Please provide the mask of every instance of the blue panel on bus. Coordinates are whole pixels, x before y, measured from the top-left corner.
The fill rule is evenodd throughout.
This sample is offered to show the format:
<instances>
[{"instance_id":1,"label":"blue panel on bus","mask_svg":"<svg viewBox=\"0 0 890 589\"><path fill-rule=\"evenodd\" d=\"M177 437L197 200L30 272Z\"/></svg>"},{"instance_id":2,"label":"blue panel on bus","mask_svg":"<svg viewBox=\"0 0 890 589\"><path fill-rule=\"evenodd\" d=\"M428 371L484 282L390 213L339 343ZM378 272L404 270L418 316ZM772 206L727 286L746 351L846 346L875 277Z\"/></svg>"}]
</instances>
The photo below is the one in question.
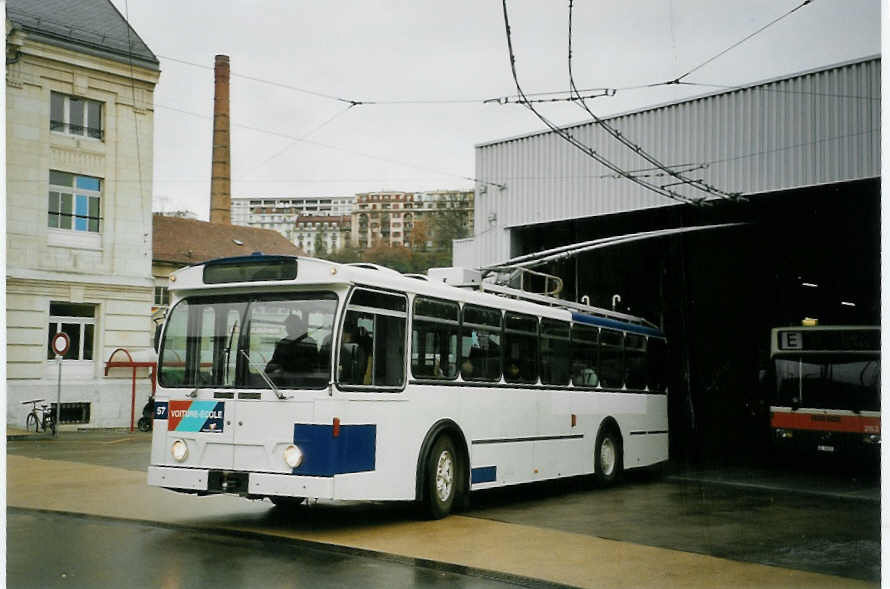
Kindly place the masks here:
<instances>
[{"instance_id":1,"label":"blue panel on bus","mask_svg":"<svg viewBox=\"0 0 890 589\"><path fill-rule=\"evenodd\" d=\"M471 484L492 482L496 481L496 466L490 466L486 467L479 467L471 469Z\"/></svg>"},{"instance_id":2,"label":"blue panel on bus","mask_svg":"<svg viewBox=\"0 0 890 589\"><path fill-rule=\"evenodd\" d=\"M660 330L646 326L623 322L618 320L599 317L576 312L572 312L572 321L607 327L628 332L659 337L664 337L664 335Z\"/></svg>"},{"instance_id":3,"label":"blue panel on bus","mask_svg":"<svg viewBox=\"0 0 890 589\"><path fill-rule=\"evenodd\" d=\"M373 471L376 465L376 425L340 425L338 437L333 437L333 425L294 424L294 443L300 447L304 456L302 464L293 470L293 474L309 476L332 476L338 474Z\"/></svg>"}]
</instances>

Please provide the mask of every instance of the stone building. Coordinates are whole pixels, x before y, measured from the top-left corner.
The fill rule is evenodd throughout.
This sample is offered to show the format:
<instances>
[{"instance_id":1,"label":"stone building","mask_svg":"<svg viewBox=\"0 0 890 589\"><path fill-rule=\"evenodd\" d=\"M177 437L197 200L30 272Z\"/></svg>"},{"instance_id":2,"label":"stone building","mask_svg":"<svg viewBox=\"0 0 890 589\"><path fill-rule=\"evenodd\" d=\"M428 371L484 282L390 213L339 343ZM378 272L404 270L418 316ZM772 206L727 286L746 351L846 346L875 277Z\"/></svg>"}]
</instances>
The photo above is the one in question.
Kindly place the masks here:
<instances>
[{"instance_id":1,"label":"stone building","mask_svg":"<svg viewBox=\"0 0 890 589\"><path fill-rule=\"evenodd\" d=\"M432 224L436 215L455 214L460 215L469 231L473 228L474 191L437 190L424 192L379 192L361 193L356 195L356 203L352 213L352 226L353 246L363 249L379 244L394 246L409 246L413 243L412 236L416 224L421 221L427 225L426 238L427 245L432 245Z\"/></svg>"},{"instance_id":2,"label":"stone building","mask_svg":"<svg viewBox=\"0 0 890 589\"><path fill-rule=\"evenodd\" d=\"M293 242L309 256L315 256L339 251L348 246L351 240L351 224L349 216L320 216L304 215L298 217L293 227ZM318 245L322 246L322 251L319 251Z\"/></svg>"},{"instance_id":3,"label":"stone building","mask_svg":"<svg viewBox=\"0 0 890 589\"><path fill-rule=\"evenodd\" d=\"M276 230L293 242L298 243L294 237L295 224L299 216L342 216L351 214L354 201L354 196L322 196L318 197L231 197L231 224Z\"/></svg>"},{"instance_id":4,"label":"stone building","mask_svg":"<svg viewBox=\"0 0 890 589\"><path fill-rule=\"evenodd\" d=\"M151 342L147 326L152 304L151 255L151 211L153 152L153 95L160 73L158 60L109 0L10 0L6 3L7 280L7 423L23 427L28 406L22 403L35 398L55 402L58 365L47 343L58 330L67 333L72 344L64 358L61 423L93 427L129 425L131 399L130 370L105 375L104 364L115 349L150 350ZM141 408L150 387L143 370L136 401Z\"/></svg>"}]
</instances>

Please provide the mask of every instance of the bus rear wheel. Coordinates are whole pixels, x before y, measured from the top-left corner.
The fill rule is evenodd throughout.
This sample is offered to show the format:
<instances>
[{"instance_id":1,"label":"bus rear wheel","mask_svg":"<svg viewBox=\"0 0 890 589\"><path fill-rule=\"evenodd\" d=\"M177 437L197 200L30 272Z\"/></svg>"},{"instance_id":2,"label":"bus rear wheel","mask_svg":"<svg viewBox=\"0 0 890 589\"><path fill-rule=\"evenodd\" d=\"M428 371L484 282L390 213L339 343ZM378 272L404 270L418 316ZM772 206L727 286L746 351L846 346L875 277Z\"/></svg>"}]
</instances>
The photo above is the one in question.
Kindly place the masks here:
<instances>
[{"instance_id":1,"label":"bus rear wheel","mask_svg":"<svg viewBox=\"0 0 890 589\"><path fill-rule=\"evenodd\" d=\"M425 468L425 493L424 500L425 514L431 519L441 519L450 513L455 500L459 479L459 464L454 444L450 437L442 435L437 439L427 457Z\"/></svg>"},{"instance_id":2,"label":"bus rear wheel","mask_svg":"<svg viewBox=\"0 0 890 589\"><path fill-rule=\"evenodd\" d=\"M620 437L610 428L602 428L596 440L594 460L595 464L594 475L597 483L602 486L607 486L613 484L619 476L622 470L622 457Z\"/></svg>"}]
</instances>

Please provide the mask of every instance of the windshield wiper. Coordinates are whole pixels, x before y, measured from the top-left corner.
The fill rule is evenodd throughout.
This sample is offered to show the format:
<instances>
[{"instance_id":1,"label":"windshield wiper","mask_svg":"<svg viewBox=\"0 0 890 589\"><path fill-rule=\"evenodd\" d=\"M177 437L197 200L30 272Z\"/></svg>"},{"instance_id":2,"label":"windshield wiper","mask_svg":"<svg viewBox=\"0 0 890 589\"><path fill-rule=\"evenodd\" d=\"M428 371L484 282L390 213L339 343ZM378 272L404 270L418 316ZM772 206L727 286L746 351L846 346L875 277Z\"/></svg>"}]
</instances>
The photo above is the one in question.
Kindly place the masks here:
<instances>
[{"instance_id":1,"label":"windshield wiper","mask_svg":"<svg viewBox=\"0 0 890 589\"><path fill-rule=\"evenodd\" d=\"M229 368L229 363L231 350L236 329L238 325L237 319L233 324L227 346L224 352L224 382L228 382Z\"/></svg>"},{"instance_id":2,"label":"windshield wiper","mask_svg":"<svg viewBox=\"0 0 890 589\"><path fill-rule=\"evenodd\" d=\"M278 399L285 399L289 398L281 392L271 379L265 374L264 368L255 364L247 352L244 349L240 350L242 354L247 360L250 366L256 369L258 373L273 391Z\"/></svg>"}]
</instances>

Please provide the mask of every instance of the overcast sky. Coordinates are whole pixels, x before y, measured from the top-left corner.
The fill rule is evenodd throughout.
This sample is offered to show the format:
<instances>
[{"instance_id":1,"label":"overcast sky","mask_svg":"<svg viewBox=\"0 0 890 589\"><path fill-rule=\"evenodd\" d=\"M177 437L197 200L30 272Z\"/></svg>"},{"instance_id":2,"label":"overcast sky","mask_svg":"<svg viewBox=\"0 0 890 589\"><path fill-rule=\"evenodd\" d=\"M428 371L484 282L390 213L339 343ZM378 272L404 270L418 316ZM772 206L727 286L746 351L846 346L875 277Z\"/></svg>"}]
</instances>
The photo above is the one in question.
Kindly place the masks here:
<instances>
[{"instance_id":1,"label":"overcast sky","mask_svg":"<svg viewBox=\"0 0 890 589\"><path fill-rule=\"evenodd\" d=\"M383 189L412 191L439 188L473 188L475 144L540 130L543 125L521 105L482 104L482 100L516 93L509 66L501 2L494 0L337 1L112 0L160 60L162 73L155 95L154 210L188 209L207 219L209 207L214 54L228 54L231 62L232 196L307 196L346 195ZM677 78L800 4L802 0L747 0L738 3L709 0L575 0L573 67L578 88L626 88ZM705 84L740 85L875 54L880 52L880 0L815 0L684 79ZM520 82L527 93L567 90L568 1L510 0L508 4ZM588 103L595 113L607 115L709 92L714 88L673 86L620 91ZM585 121L585 113L575 104L542 106L543 112L560 124ZM404 102L357 106L291 89L284 85L347 100Z\"/></svg>"}]
</instances>

